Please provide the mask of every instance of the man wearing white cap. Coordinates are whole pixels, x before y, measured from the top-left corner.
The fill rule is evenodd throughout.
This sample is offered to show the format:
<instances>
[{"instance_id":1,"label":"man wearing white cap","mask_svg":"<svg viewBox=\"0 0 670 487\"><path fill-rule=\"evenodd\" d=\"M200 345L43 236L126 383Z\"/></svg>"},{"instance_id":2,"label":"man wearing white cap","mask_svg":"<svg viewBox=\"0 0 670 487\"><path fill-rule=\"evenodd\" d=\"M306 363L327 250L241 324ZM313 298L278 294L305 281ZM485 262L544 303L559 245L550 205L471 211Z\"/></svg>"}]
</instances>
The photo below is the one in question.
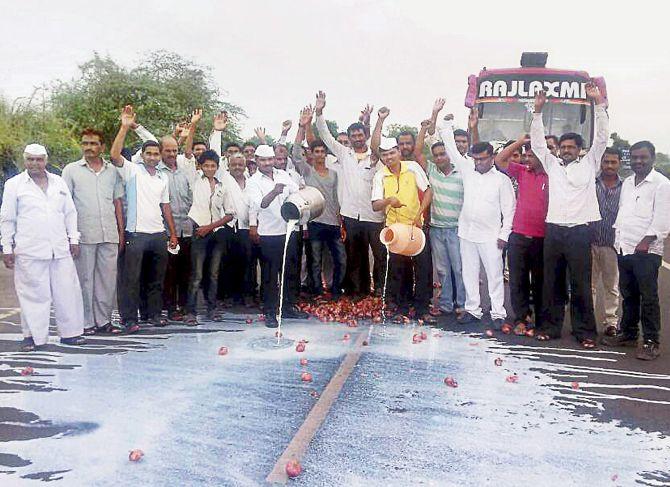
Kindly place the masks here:
<instances>
[{"instance_id":1,"label":"man wearing white cap","mask_svg":"<svg viewBox=\"0 0 670 487\"><path fill-rule=\"evenodd\" d=\"M382 137L379 146L379 153L384 166L374 177L371 198L373 211L385 211L387 227L396 223L416 226L418 233L423 225L423 215L431 203L432 193L426 174L419 164L414 161L403 161L396 139ZM436 319L429 314L429 305L432 292L432 267L430 246L427 241L421 252L413 257L391 253L389 259L387 294L398 307L398 313L394 321L402 322L409 313L409 308L413 303L417 316L427 323L435 323ZM419 192L423 193L420 198Z\"/></svg>"},{"instance_id":2,"label":"man wearing white cap","mask_svg":"<svg viewBox=\"0 0 670 487\"><path fill-rule=\"evenodd\" d=\"M275 157L273 149L267 145L259 145L255 152L258 171L248 180L246 189L250 204L250 237L260 243L263 290L263 308L267 327L278 327L276 316L279 312L285 318L306 318L306 314L295 307L299 293L298 256L298 239L287 234L287 224L281 215L281 206L290 194L298 191L299 187L286 172L274 167ZM280 276L284 280L285 300L288 306L282 310L278 310L279 298L279 281L286 238L290 238L286 252L286 276Z\"/></svg>"},{"instance_id":3,"label":"man wearing white cap","mask_svg":"<svg viewBox=\"0 0 670 487\"><path fill-rule=\"evenodd\" d=\"M84 322L82 294L73 259L79 252L79 233L77 229L77 213L68 187L61 177L46 172L47 150L39 144L30 144L24 150L25 171L7 181L0 213L0 232L2 236L3 260L6 267L14 270L15 288L21 308L21 322L23 337L21 351L31 351L47 343L49 330L50 309L53 302L58 330L62 343L70 345L81 345L86 342L82 335Z\"/></svg>"}]
</instances>

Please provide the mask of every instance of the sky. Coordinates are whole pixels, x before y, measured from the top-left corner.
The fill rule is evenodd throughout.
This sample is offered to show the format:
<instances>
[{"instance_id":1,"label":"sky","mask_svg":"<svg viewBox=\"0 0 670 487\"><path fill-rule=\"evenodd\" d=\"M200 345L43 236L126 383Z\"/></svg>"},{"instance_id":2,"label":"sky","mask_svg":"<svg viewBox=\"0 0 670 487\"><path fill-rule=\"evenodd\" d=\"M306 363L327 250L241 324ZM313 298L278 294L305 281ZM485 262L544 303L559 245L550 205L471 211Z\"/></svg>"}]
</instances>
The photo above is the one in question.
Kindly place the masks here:
<instances>
[{"instance_id":1,"label":"sky","mask_svg":"<svg viewBox=\"0 0 670 487\"><path fill-rule=\"evenodd\" d=\"M591 2L566 0L556 3L521 1L478 2L350 0L237 0L157 0L98 2L75 0L0 0L4 12L0 18L1 46L0 95L9 99L29 95L35 87L56 79L76 78L79 66L96 51L124 65L133 65L147 52L160 49L171 50L210 67L225 100L241 106L249 117L241 120L243 136L252 136L254 127L261 126L276 137L284 119L293 119L295 128L300 107L313 102L317 90L327 92L326 118L336 120L342 129L355 119L365 103L391 108L388 123L416 125L429 116L435 97L447 98L445 113L453 112L459 125L465 125L467 111L463 104L468 75L478 73L481 68L517 67L522 51L548 51L548 67L585 70L592 76L604 76L608 86L610 129L631 142L645 138L655 143L659 151L670 153L670 128L667 86L670 79L670 39L668 35L670 7L658 1L614 2Z\"/></svg>"}]
</instances>

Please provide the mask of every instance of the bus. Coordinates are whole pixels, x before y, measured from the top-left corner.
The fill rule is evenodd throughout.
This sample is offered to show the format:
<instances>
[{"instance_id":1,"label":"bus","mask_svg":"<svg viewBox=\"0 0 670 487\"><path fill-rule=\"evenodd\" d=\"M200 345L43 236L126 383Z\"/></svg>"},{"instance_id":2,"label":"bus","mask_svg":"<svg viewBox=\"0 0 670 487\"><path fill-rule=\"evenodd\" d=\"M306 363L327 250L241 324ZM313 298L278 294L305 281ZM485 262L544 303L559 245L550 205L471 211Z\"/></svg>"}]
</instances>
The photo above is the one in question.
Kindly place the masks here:
<instances>
[{"instance_id":1,"label":"bus","mask_svg":"<svg viewBox=\"0 0 670 487\"><path fill-rule=\"evenodd\" d=\"M543 89L547 92L547 103L543 110L543 119L547 135L561 135L568 132L574 132L583 136L585 149L590 147L593 139L593 128L594 115L592 103L587 99L585 85L590 81L596 84L605 98L607 98L606 85L603 77L592 78L586 71L580 71L546 68L548 53L538 52L523 52L521 59L521 68L490 69L484 68L476 75L470 75L468 79L468 87L465 99L465 107L478 109L479 121L478 127L480 140L489 141L497 145L516 139L523 133L528 133L534 107L534 97L536 92Z\"/></svg>"}]
</instances>

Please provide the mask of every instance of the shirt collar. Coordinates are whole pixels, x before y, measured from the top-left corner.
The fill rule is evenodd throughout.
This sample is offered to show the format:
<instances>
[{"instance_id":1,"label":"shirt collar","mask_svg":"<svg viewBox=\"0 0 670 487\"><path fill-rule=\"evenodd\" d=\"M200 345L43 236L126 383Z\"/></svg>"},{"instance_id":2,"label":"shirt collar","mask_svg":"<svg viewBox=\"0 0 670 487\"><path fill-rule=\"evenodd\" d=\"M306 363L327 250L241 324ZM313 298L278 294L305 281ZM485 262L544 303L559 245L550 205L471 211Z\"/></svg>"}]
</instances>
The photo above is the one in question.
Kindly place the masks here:
<instances>
[{"instance_id":1,"label":"shirt collar","mask_svg":"<svg viewBox=\"0 0 670 487\"><path fill-rule=\"evenodd\" d=\"M401 161L400 164L400 173L398 174L402 174L408 172L407 163L406 161ZM395 176L395 172L394 174L387 166L382 163L383 166L382 171L383 171L385 176Z\"/></svg>"},{"instance_id":2,"label":"shirt collar","mask_svg":"<svg viewBox=\"0 0 670 487\"><path fill-rule=\"evenodd\" d=\"M82 157L83 158L76 162L82 166L88 166L88 164L86 160ZM110 164L108 160L107 162L104 158L102 158L103 164L103 170L107 168Z\"/></svg>"},{"instance_id":3,"label":"shirt collar","mask_svg":"<svg viewBox=\"0 0 670 487\"><path fill-rule=\"evenodd\" d=\"M599 184L603 185L603 187L608 188L605 184L602 178L602 175L598 175L596 179ZM615 188L621 186L623 182L623 181L619 175L617 173L617 181L615 187L614 185Z\"/></svg>"}]
</instances>

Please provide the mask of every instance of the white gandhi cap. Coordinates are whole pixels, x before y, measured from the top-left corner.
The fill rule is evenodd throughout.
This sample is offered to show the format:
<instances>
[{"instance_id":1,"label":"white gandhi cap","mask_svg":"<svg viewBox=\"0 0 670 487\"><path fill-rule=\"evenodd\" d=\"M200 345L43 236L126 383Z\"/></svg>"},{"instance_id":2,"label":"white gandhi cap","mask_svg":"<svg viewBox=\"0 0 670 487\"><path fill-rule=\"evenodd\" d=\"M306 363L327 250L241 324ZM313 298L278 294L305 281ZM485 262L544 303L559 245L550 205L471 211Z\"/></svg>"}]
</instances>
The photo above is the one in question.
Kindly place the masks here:
<instances>
[{"instance_id":1,"label":"white gandhi cap","mask_svg":"<svg viewBox=\"0 0 670 487\"><path fill-rule=\"evenodd\" d=\"M275 155L273 148L268 145L260 145L256 148L255 152L255 156L257 157L261 157L265 158L274 157Z\"/></svg>"},{"instance_id":2,"label":"white gandhi cap","mask_svg":"<svg viewBox=\"0 0 670 487\"><path fill-rule=\"evenodd\" d=\"M32 143L34 144L29 144L25 147L24 152L24 154L27 154L35 156L48 156L48 154L46 149L43 145Z\"/></svg>"},{"instance_id":3,"label":"white gandhi cap","mask_svg":"<svg viewBox=\"0 0 670 487\"><path fill-rule=\"evenodd\" d=\"M384 151L390 150L398 146L396 139L393 138L383 137L381 139L379 148Z\"/></svg>"}]
</instances>

